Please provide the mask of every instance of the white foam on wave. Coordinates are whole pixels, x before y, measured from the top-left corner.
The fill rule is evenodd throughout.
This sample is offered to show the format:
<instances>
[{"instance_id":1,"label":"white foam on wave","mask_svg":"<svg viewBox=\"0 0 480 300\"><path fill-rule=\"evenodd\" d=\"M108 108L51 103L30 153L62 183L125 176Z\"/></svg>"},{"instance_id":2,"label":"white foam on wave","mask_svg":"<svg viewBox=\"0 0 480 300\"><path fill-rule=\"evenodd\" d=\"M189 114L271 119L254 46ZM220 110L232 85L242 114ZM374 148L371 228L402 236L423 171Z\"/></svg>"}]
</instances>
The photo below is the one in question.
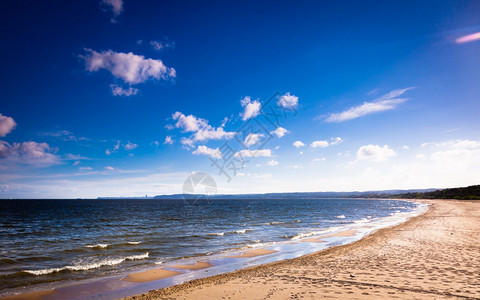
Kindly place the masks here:
<instances>
[{"instance_id":1,"label":"white foam on wave","mask_svg":"<svg viewBox=\"0 0 480 300\"><path fill-rule=\"evenodd\" d=\"M100 244L90 245L86 245L86 247L91 248L101 248L103 249L108 247L110 245L108 244L104 243L106 244Z\"/></svg>"},{"instance_id":2,"label":"white foam on wave","mask_svg":"<svg viewBox=\"0 0 480 300\"><path fill-rule=\"evenodd\" d=\"M232 232L235 233L240 234L244 234L248 231L250 231L253 229L244 229L242 230L237 230Z\"/></svg>"},{"instance_id":3,"label":"white foam on wave","mask_svg":"<svg viewBox=\"0 0 480 300\"><path fill-rule=\"evenodd\" d=\"M262 225L274 225L283 224L286 222L280 221L276 221L272 222L265 223Z\"/></svg>"},{"instance_id":4,"label":"white foam on wave","mask_svg":"<svg viewBox=\"0 0 480 300\"><path fill-rule=\"evenodd\" d=\"M112 266L117 265L127 260L135 260L144 259L150 257L148 252L144 254L128 256L123 258L108 259L104 260L94 263L83 264L71 266L66 266L59 268L54 268L38 270L24 270L23 272L39 276L40 275L45 275L66 270L73 271L83 271L102 267L103 266Z\"/></svg>"},{"instance_id":5,"label":"white foam on wave","mask_svg":"<svg viewBox=\"0 0 480 300\"><path fill-rule=\"evenodd\" d=\"M312 236L318 235L324 233L319 231L313 231L315 232L300 233L292 237L291 240L296 240Z\"/></svg>"},{"instance_id":6,"label":"white foam on wave","mask_svg":"<svg viewBox=\"0 0 480 300\"><path fill-rule=\"evenodd\" d=\"M345 215L339 215L335 217L338 219L345 219Z\"/></svg>"},{"instance_id":7,"label":"white foam on wave","mask_svg":"<svg viewBox=\"0 0 480 300\"><path fill-rule=\"evenodd\" d=\"M210 233L207 235L214 236L222 236L226 233L222 232L218 232L220 233Z\"/></svg>"},{"instance_id":8,"label":"white foam on wave","mask_svg":"<svg viewBox=\"0 0 480 300\"><path fill-rule=\"evenodd\" d=\"M137 245L141 243L141 241L136 241L134 242L127 242L127 244L133 245Z\"/></svg>"}]
</instances>

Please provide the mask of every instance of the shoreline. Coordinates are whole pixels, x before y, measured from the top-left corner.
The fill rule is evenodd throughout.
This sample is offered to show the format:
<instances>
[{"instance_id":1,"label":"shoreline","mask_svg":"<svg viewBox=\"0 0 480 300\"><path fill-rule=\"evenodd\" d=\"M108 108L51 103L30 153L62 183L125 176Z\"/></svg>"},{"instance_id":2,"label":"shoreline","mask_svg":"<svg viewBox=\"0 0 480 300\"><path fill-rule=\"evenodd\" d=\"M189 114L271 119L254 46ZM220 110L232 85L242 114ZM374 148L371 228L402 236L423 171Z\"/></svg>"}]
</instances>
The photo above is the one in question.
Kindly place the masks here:
<instances>
[{"instance_id":1,"label":"shoreline","mask_svg":"<svg viewBox=\"0 0 480 300\"><path fill-rule=\"evenodd\" d=\"M89 289L101 294L107 299L114 299L130 295L134 295L133 291L142 292L130 284L137 283L148 283L153 282L147 290L151 290L161 288L164 290L173 287L186 285L190 286L193 282L205 280L211 278L224 277L231 273L235 273L254 268L261 268L273 264L280 264L330 250L335 248L347 246L356 243L365 239L379 231L393 227L400 226L397 224L370 231L365 235L355 236L358 230L345 230L331 234L326 233L322 235L317 235L313 237L298 239L289 243L284 243L284 246L288 244L320 243L325 243L324 239L333 238L350 238L346 243L347 245L340 243L340 246L329 244L326 249L320 249L290 258L272 259L265 259L261 262L253 265L248 265L237 267L233 269L225 268L221 272L213 271L211 273L197 274L185 274L178 271L185 270L201 270L216 266L204 261L197 261L193 264L169 265L160 268L150 269L145 269L137 273L129 273L122 276L112 276L110 280L99 278L90 280L90 283L83 283L58 287L52 290L46 291L37 291L30 293L8 296L0 299L60 299L68 295L73 297L86 297L95 295L82 292L78 293L83 289ZM280 251L261 248L242 250L240 255L225 255L221 257L232 259L239 258L243 259L266 256ZM127 294L116 291L105 290L105 286L116 286L117 289L131 289ZM182 276L188 280L176 280L176 275L193 275L191 276ZM158 280L169 279L166 285L159 284ZM412 199L392 199L399 200L417 202L423 201L412 201ZM408 222L415 217L409 217ZM400 225L406 223L403 220ZM272 248L270 245L265 248ZM357 240L352 238L360 238ZM168 268L168 270L162 268Z\"/></svg>"},{"instance_id":2,"label":"shoreline","mask_svg":"<svg viewBox=\"0 0 480 300\"><path fill-rule=\"evenodd\" d=\"M250 298L251 299L304 297L314 299L320 297L329 297L371 299L372 297L389 298L447 299L452 298L480 299L480 277L478 273L480 266L480 245L478 245L476 233L480 227L480 201L442 200L415 200L418 202L431 204L427 211L400 224L381 229L355 242L345 245L334 247L297 258L265 264L210 277L204 278L130 297L124 299L161 299L165 297L187 299L206 299L211 294L216 298L227 297L234 299Z\"/></svg>"}]
</instances>

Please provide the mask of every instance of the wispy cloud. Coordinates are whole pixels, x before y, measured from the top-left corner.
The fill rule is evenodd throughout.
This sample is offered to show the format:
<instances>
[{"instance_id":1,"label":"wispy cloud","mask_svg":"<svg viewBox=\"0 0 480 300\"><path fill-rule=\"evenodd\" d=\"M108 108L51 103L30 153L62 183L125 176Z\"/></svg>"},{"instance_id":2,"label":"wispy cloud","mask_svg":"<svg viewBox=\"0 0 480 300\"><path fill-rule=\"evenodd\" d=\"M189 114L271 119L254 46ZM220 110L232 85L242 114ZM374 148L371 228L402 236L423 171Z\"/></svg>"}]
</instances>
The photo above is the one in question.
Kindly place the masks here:
<instances>
[{"instance_id":1,"label":"wispy cloud","mask_svg":"<svg viewBox=\"0 0 480 300\"><path fill-rule=\"evenodd\" d=\"M170 136L166 136L165 141L164 139L164 144L172 145L174 142L173 138ZM158 147L158 143L157 141L157 145Z\"/></svg>"},{"instance_id":2,"label":"wispy cloud","mask_svg":"<svg viewBox=\"0 0 480 300\"><path fill-rule=\"evenodd\" d=\"M120 86L115 84L111 84L110 86L112 91L112 94L115 96L123 96L127 97L137 95L139 91L139 89L131 87L127 88L126 89Z\"/></svg>"},{"instance_id":3,"label":"wispy cloud","mask_svg":"<svg viewBox=\"0 0 480 300\"><path fill-rule=\"evenodd\" d=\"M130 142L128 142L128 143L124 145L124 149L128 151L133 150L138 147L138 145Z\"/></svg>"},{"instance_id":4,"label":"wispy cloud","mask_svg":"<svg viewBox=\"0 0 480 300\"><path fill-rule=\"evenodd\" d=\"M47 143L39 143L32 141L17 143L10 144L4 141L0 141L0 158L3 160L2 163L7 164L18 164L16 163L27 164L37 166L48 166L60 163L59 157L55 154L58 149L50 147Z\"/></svg>"},{"instance_id":5,"label":"wispy cloud","mask_svg":"<svg viewBox=\"0 0 480 300\"><path fill-rule=\"evenodd\" d=\"M109 7L112 11L114 15L114 16L111 20L112 24L116 22L116 17L118 17L123 11L124 10L123 5L123 0L102 0L101 3Z\"/></svg>"},{"instance_id":6,"label":"wispy cloud","mask_svg":"<svg viewBox=\"0 0 480 300\"><path fill-rule=\"evenodd\" d=\"M171 48L175 47L175 42L169 41L166 37L164 40L160 41L158 41L154 40L150 41L150 44L155 51L160 51L164 49Z\"/></svg>"},{"instance_id":7,"label":"wispy cloud","mask_svg":"<svg viewBox=\"0 0 480 300\"><path fill-rule=\"evenodd\" d=\"M467 35L460 37L455 40L456 43L459 44L467 43L475 41L480 40L480 32L476 32L478 33L475 33Z\"/></svg>"},{"instance_id":8,"label":"wispy cloud","mask_svg":"<svg viewBox=\"0 0 480 300\"><path fill-rule=\"evenodd\" d=\"M259 150L242 150L238 152L236 152L234 156L237 157L271 157L272 155L272 153L270 149L263 149Z\"/></svg>"},{"instance_id":9,"label":"wispy cloud","mask_svg":"<svg viewBox=\"0 0 480 300\"><path fill-rule=\"evenodd\" d=\"M277 166L279 164L278 161L274 160L269 161L267 162L267 166Z\"/></svg>"},{"instance_id":10,"label":"wispy cloud","mask_svg":"<svg viewBox=\"0 0 480 300\"><path fill-rule=\"evenodd\" d=\"M361 105L353 107L349 109L339 113L335 113L331 114L326 118L325 122L342 122L358 118L372 113L384 111L394 109L400 104L408 100L408 98L398 98L413 87L403 89L398 89L394 90L371 102L365 102Z\"/></svg>"}]
</instances>

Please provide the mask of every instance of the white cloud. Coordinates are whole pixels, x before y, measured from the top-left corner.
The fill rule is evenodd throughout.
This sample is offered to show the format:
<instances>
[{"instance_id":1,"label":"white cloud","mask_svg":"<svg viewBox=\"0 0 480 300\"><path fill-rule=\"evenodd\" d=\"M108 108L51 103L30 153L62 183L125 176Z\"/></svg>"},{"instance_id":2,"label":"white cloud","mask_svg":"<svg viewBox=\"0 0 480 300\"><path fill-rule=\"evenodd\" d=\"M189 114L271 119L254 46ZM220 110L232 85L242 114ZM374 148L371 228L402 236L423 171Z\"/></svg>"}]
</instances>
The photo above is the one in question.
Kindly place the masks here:
<instances>
[{"instance_id":1,"label":"white cloud","mask_svg":"<svg viewBox=\"0 0 480 300\"><path fill-rule=\"evenodd\" d=\"M48 165L58 164L60 161L58 157L55 153L58 150L50 147L47 143L38 143L33 141L18 143L14 143L11 145L4 141L0 141L0 159L4 159L8 162L18 163L47 166Z\"/></svg>"},{"instance_id":2,"label":"white cloud","mask_svg":"<svg viewBox=\"0 0 480 300\"><path fill-rule=\"evenodd\" d=\"M154 50L159 51L160 51L163 49L169 48L173 48L175 46L175 42L171 42L167 39L166 39L162 41L154 41L156 40L150 41L150 44Z\"/></svg>"},{"instance_id":3,"label":"white cloud","mask_svg":"<svg viewBox=\"0 0 480 300\"><path fill-rule=\"evenodd\" d=\"M6 116L5 116L0 113L0 137L4 137L8 134L15 128L17 124L15 122L13 118Z\"/></svg>"},{"instance_id":4,"label":"white cloud","mask_svg":"<svg viewBox=\"0 0 480 300\"><path fill-rule=\"evenodd\" d=\"M268 157L272 156L272 153L270 149L264 149L260 150L242 150L238 152L236 152L234 156L237 157Z\"/></svg>"},{"instance_id":5,"label":"white cloud","mask_svg":"<svg viewBox=\"0 0 480 300\"><path fill-rule=\"evenodd\" d=\"M311 147L314 148L325 148L329 146L329 142L324 140L319 140L321 141L315 141L310 144Z\"/></svg>"},{"instance_id":6,"label":"white cloud","mask_svg":"<svg viewBox=\"0 0 480 300\"><path fill-rule=\"evenodd\" d=\"M112 94L115 96L124 96L126 97L136 95L139 91L138 89L131 87L124 89L124 88L120 86L115 84L111 84L110 86L112 91Z\"/></svg>"},{"instance_id":7,"label":"white cloud","mask_svg":"<svg viewBox=\"0 0 480 300\"><path fill-rule=\"evenodd\" d=\"M108 171L112 171L116 169L115 168L111 166L105 166L104 169Z\"/></svg>"},{"instance_id":8,"label":"white cloud","mask_svg":"<svg viewBox=\"0 0 480 300\"><path fill-rule=\"evenodd\" d=\"M288 134L288 130L284 129L286 128L281 127L277 127L276 130L271 132L271 134L273 134L278 135L276 136L280 138L283 137L287 132Z\"/></svg>"},{"instance_id":9,"label":"white cloud","mask_svg":"<svg viewBox=\"0 0 480 300\"><path fill-rule=\"evenodd\" d=\"M302 166L300 165L288 165L287 168L296 169L302 168Z\"/></svg>"},{"instance_id":10,"label":"white cloud","mask_svg":"<svg viewBox=\"0 0 480 300\"><path fill-rule=\"evenodd\" d=\"M77 154L77 155L69 153L68 153L65 155L65 159L68 160L89 160L90 158Z\"/></svg>"},{"instance_id":11,"label":"white cloud","mask_svg":"<svg viewBox=\"0 0 480 300\"><path fill-rule=\"evenodd\" d=\"M207 120L190 115L187 116L182 113L177 111L172 116L173 119L177 121L175 127L182 129L185 132L195 132L192 138L189 139L193 142L198 141L219 140L222 139L232 139L236 132L229 132L225 131L223 127L226 124L223 122L221 127L215 128L208 124Z\"/></svg>"},{"instance_id":12,"label":"white cloud","mask_svg":"<svg viewBox=\"0 0 480 300\"><path fill-rule=\"evenodd\" d=\"M179 142L183 145L188 149L192 148L194 145L194 141L188 138L182 137L181 141Z\"/></svg>"},{"instance_id":13,"label":"white cloud","mask_svg":"<svg viewBox=\"0 0 480 300\"><path fill-rule=\"evenodd\" d=\"M410 148L408 145L404 145L403 144L402 149L407 150L411 149Z\"/></svg>"},{"instance_id":14,"label":"white cloud","mask_svg":"<svg viewBox=\"0 0 480 300\"><path fill-rule=\"evenodd\" d=\"M175 142L174 141L171 136L166 136L165 140L163 144L167 144L171 145ZM158 147L158 144L157 145Z\"/></svg>"},{"instance_id":15,"label":"white cloud","mask_svg":"<svg viewBox=\"0 0 480 300\"><path fill-rule=\"evenodd\" d=\"M331 138L330 146L331 145L338 145L344 142L343 141L340 137L334 137L336 138Z\"/></svg>"},{"instance_id":16,"label":"white cloud","mask_svg":"<svg viewBox=\"0 0 480 300\"><path fill-rule=\"evenodd\" d=\"M90 167L79 167L79 171L90 171L94 169Z\"/></svg>"},{"instance_id":17,"label":"white cloud","mask_svg":"<svg viewBox=\"0 0 480 300\"><path fill-rule=\"evenodd\" d=\"M243 108L244 106L244 111L242 115L242 119L245 121L251 118L254 118L260 113L261 105L257 98L257 100L251 101L251 97L247 96L241 100L241 104Z\"/></svg>"},{"instance_id":18,"label":"white cloud","mask_svg":"<svg viewBox=\"0 0 480 300\"><path fill-rule=\"evenodd\" d=\"M129 151L132 150L133 150L138 147L138 145L130 142L129 142L123 146L125 150Z\"/></svg>"},{"instance_id":19,"label":"white cloud","mask_svg":"<svg viewBox=\"0 0 480 300\"><path fill-rule=\"evenodd\" d=\"M297 149L298 148L305 146L306 145L302 142L300 141L296 141L293 143L293 147L294 145Z\"/></svg>"},{"instance_id":20,"label":"white cloud","mask_svg":"<svg viewBox=\"0 0 480 300\"><path fill-rule=\"evenodd\" d=\"M311 161L314 162L322 162L326 160L326 158L324 157L320 158L315 158Z\"/></svg>"},{"instance_id":21,"label":"white cloud","mask_svg":"<svg viewBox=\"0 0 480 300\"><path fill-rule=\"evenodd\" d=\"M258 134L250 133L245 139L244 143L246 147L249 147L256 144L261 140L259 139L265 135L261 134Z\"/></svg>"},{"instance_id":22,"label":"white cloud","mask_svg":"<svg viewBox=\"0 0 480 300\"><path fill-rule=\"evenodd\" d=\"M111 20L112 23L116 23L116 17L118 17L123 11L123 0L102 0L101 3L109 7L112 11L114 16Z\"/></svg>"},{"instance_id":23,"label":"white cloud","mask_svg":"<svg viewBox=\"0 0 480 300\"><path fill-rule=\"evenodd\" d=\"M201 129L195 133L193 137L194 141L206 141L211 140L230 139L235 135L235 132L228 132L224 131L223 127L214 128L210 126L206 129Z\"/></svg>"},{"instance_id":24,"label":"white cloud","mask_svg":"<svg viewBox=\"0 0 480 300\"><path fill-rule=\"evenodd\" d=\"M396 155L396 154L388 145L384 145L383 147L378 146L380 145L376 145L368 144L370 145L363 146L358 149L357 154L357 161L364 160L379 162L385 161L392 157Z\"/></svg>"},{"instance_id":25,"label":"white cloud","mask_svg":"<svg viewBox=\"0 0 480 300\"><path fill-rule=\"evenodd\" d=\"M81 164L81 161L75 161L73 164L73 166L77 166L77 165Z\"/></svg>"},{"instance_id":26,"label":"white cloud","mask_svg":"<svg viewBox=\"0 0 480 300\"><path fill-rule=\"evenodd\" d=\"M440 166L445 169L465 169L470 166L479 165L480 163L480 141L470 140L454 140L445 142L433 144L437 147L442 147L441 151L437 151L430 155L430 159L438 166Z\"/></svg>"},{"instance_id":27,"label":"white cloud","mask_svg":"<svg viewBox=\"0 0 480 300\"><path fill-rule=\"evenodd\" d=\"M182 113L177 111L172 116L172 118L178 122L175 125L176 128L181 128L185 132L195 132L201 129L201 128L205 128L209 126L208 121L204 119L198 118L192 115L187 116Z\"/></svg>"},{"instance_id":28,"label":"white cloud","mask_svg":"<svg viewBox=\"0 0 480 300\"><path fill-rule=\"evenodd\" d=\"M165 79L174 78L176 75L175 69L166 67L161 60L147 59L143 56L134 54L131 52L127 53L117 52L110 50L98 52L88 48L84 50L88 53L84 56L80 56L85 60L87 70L91 72L95 72L101 69L106 69L116 78L122 79L125 83L132 84L136 84L144 82L150 79Z\"/></svg>"},{"instance_id":29,"label":"white cloud","mask_svg":"<svg viewBox=\"0 0 480 300\"><path fill-rule=\"evenodd\" d=\"M270 160L272 161L268 161L267 164L269 166L277 166L279 164L278 161L274 160Z\"/></svg>"},{"instance_id":30,"label":"white cloud","mask_svg":"<svg viewBox=\"0 0 480 300\"><path fill-rule=\"evenodd\" d=\"M298 103L298 97L294 95L290 95L290 93L288 92L284 95L283 95L278 99L277 104L282 107L287 108L293 108L297 107Z\"/></svg>"},{"instance_id":31,"label":"white cloud","mask_svg":"<svg viewBox=\"0 0 480 300\"><path fill-rule=\"evenodd\" d=\"M115 15L119 15L123 10L123 0L102 0L102 3L106 4L110 6L112 10Z\"/></svg>"},{"instance_id":32,"label":"white cloud","mask_svg":"<svg viewBox=\"0 0 480 300\"><path fill-rule=\"evenodd\" d=\"M217 148L213 149L203 145L199 145L196 150L192 152L195 155L205 155L210 156L210 157L219 159L222 158L222 155L219 149L220 148Z\"/></svg>"},{"instance_id":33,"label":"white cloud","mask_svg":"<svg viewBox=\"0 0 480 300\"><path fill-rule=\"evenodd\" d=\"M413 88L406 88L404 89L400 89L394 90L386 94L372 102L365 102L361 105L353 107L343 112L330 114L330 115L326 120L326 122L341 122L353 119L364 116L368 114L394 109L400 104L408 100L408 98L396 98Z\"/></svg>"}]
</instances>

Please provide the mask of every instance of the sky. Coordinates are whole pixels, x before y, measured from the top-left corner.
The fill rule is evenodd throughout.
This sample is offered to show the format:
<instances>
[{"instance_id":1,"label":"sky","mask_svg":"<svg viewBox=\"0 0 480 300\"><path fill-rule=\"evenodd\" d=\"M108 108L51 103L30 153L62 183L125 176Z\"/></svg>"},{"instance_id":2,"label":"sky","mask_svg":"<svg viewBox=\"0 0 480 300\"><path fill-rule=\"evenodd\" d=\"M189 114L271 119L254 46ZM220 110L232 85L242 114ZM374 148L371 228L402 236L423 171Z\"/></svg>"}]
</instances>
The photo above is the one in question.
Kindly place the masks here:
<instances>
[{"instance_id":1,"label":"sky","mask_svg":"<svg viewBox=\"0 0 480 300\"><path fill-rule=\"evenodd\" d=\"M358 191L460 187L480 183L480 1L151 1L127 0L25 1L5 0L0 2L0 83L0 198L66 198L133 197L181 193L185 182L191 174L205 173L212 177L220 194L281 192Z\"/></svg>"}]
</instances>

